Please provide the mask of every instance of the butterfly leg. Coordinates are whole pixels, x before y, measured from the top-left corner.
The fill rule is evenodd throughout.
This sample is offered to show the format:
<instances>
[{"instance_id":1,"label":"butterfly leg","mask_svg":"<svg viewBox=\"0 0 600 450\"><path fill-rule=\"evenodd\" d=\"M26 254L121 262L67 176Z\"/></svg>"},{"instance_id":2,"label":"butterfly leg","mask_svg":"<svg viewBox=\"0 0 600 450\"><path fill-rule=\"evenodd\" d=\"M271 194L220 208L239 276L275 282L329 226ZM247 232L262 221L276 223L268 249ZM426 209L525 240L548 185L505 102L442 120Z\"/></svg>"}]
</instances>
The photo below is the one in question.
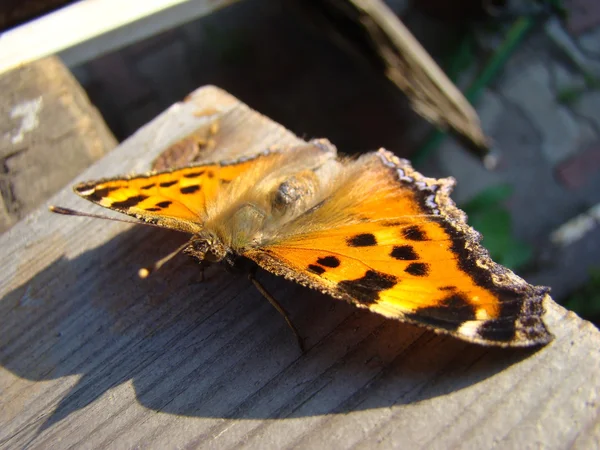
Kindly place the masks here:
<instances>
[{"instance_id":1,"label":"butterfly leg","mask_svg":"<svg viewBox=\"0 0 600 450\"><path fill-rule=\"evenodd\" d=\"M199 278L200 279L195 282L201 283L210 282L213 277L214 273L213 272L215 271L210 271L210 268L215 264L205 260L200 260L202 261L197 261L199 266L200 271L199 272ZM208 276L207 274L208 271Z\"/></svg>"},{"instance_id":2,"label":"butterfly leg","mask_svg":"<svg viewBox=\"0 0 600 450\"><path fill-rule=\"evenodd\" d=\"M206 277L205 272L211 265L211 263L205 260L201 260L203 261L200 261L200 281L201 283L205 282L207 278Z\"/></svg>"},{"instance_id":3,"label":"butterfly leg","mask_svg":"<svg viewBox=\"0 0 600 450\"><path fill-rule=\"evenodd\" d=\"M299 346L302 353L306 353L305 352L304 342L296 328L289 317L288 313L285 310L277 301L262 285L255 277L255 273L251 272L248 275L249 280L253 283L256 288L283 317L287 324L294 334L297 340Z\"/></svg>"}]
</instances>

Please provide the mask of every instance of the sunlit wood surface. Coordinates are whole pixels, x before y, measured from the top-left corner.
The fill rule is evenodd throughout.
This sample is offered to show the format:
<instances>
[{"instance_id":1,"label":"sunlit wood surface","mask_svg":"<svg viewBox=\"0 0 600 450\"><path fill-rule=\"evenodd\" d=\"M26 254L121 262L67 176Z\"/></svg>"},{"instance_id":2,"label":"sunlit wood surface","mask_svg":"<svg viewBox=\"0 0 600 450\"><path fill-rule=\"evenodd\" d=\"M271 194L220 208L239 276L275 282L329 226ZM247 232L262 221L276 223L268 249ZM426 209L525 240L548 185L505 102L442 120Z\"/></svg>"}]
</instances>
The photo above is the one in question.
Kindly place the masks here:
<instances>
[{"instance_id":1,"label":"sunlit wood surface","mask_svg":"<svg viewBox=\"0 0 600 450\"><path fill-rule=\"evenodd\" d=\"M136 272L180 245L183 236L154 228L92 219L53 215L46 210L49 203L98 213L98 207L80 200L68 187L0 237L1 261L0 286L0 447L5 448L322 448L597 448L600 435L599 409L600 337L596 328L552 302L545 318L557 340L540 351L489 349L445 337L372 314L261 272L260 278L287 309L306 340L308 351L302 356L282 318L245 279L213 267L201 283L199 267L182 255L146 280L139 279ZM158 153L172 142L215 119L214 110L221 119L215 143L230 156L254 153L274 145L290 145L301 140L216 87L205 87L195 92L186 102L175 105L78 177L83 180L147 170Z\"/></svg>"}]
</instances>

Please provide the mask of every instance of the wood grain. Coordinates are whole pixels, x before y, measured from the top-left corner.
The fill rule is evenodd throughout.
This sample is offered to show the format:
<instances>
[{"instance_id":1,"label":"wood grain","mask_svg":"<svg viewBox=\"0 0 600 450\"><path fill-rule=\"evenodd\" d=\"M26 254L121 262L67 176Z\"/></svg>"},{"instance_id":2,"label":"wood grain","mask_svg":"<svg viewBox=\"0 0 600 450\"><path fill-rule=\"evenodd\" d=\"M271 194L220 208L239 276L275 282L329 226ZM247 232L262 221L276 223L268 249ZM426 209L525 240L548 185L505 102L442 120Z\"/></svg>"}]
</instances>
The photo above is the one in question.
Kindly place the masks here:
<instances>
[{"instance_id":1,"label":"wood grain","mask_svg":"<svg viewBox=\"0 0 600 450\"><path fill-rule=\"evenodd\" d=\"M3 448L350 448L542 448L589 447L598 444L600 339L596 328L552 302L545 317L557 340L539 351L490 349L461 342L381 317L262 273L259 277L288 310L307 341L308 353L301 355L283 319L246 281L216 268L209 270L206 282L200 282L198 267L182 255L145 281L137 278L137 269L152 262L182 242L182 236L155 228L49 214L43 206L0 237L2 268L0 272L0 443ZM187 102L175 105L77 178L83 180L146 169L162 148L206 123L207 118L194 116L194 108L213 107L223 111L217 145L234 155L255 152L275 144L295 144L299 138L212 86L197 90ZM65 188L48 203L91 211L95 209Z\"/></svg>"}]
</instances>

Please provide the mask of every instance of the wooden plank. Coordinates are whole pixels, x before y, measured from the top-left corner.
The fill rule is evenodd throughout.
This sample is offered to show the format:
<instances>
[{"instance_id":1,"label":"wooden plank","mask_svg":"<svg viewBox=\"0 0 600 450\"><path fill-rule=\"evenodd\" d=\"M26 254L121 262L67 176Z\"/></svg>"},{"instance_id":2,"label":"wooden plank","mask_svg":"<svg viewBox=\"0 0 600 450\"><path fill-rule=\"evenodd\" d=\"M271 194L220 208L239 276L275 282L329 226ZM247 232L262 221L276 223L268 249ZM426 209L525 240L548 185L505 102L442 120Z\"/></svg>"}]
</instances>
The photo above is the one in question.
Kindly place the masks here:
<instances>
[{"instance_id":1,"label":"wooden plank","mask_svg":"<svg viewBox=\"0 0 600 450\"><path fill-rule=\"evenodd\" d=\"M415 111L440 128L453 130L460 136L465 137L482 158L489 153L489 142L482 129L480 120L474 108L408 29L383 0L349 0L349 3L366 15L360 20L377 47L378 54L386 64L386 76L407 94Z\"/></svg>"},{"instance_id":2,"label":"wooden plank","mask_svg":"<svg viewBox=\"0 0 600 450\"><path fill-rule=\"evenodd\" d=\"M84 91L65 66L55 57L49 57L0 75L0 117L5 118L0 123L0 195L2 203L0 207L0 233L6 229L68 183L75 176L116 146L117 142L95 107L91 104Z\"/></svg>"},{"instance_id":3,"label":"wooden plank","mask_svg":"<svg viewBox=\"0 0 600 450\"><path fill-rule=\"evenodd\" d=\"M0 237L3 257L0 278L0 444L7 448L170 448L189 447L212 448L350 448L395 447L406 448L565 448L575 443L586 447L599 441L600 336L596 328L551 301L545 318L557 340L539 351L483 348L386 319L262 273L265 284L288 310L307 341L308 352L302 356L283 320L247 281L215 268L201 284L197 265L182 255L145 281L137 278L137 269L159 258L183 240L179 235L149 227L51 215L44 206ZM187 102L175 105L81 175L78 181L146 169L164 146L215 118L194 116L193 112L206 107L223 111L216 143L233 155L250 154L275 144L295 144L301 140L215 87L200 88ZM91 211L96 209L65 189L48 202Z\"/></svg>"},{"instance_id":4,"label":"wooden plank","mask_svg":"<svg viewBox=\"0 0 600 450\"><path fill-rule=\"evenodd\" d=\"M73 67L95 58L107 52L121 48L179 25L211 13L237 0L95 0L78 2L11 30L0 35L0 73L49 55L57 54L68 66Z\"/></svg>"}]
</instances>

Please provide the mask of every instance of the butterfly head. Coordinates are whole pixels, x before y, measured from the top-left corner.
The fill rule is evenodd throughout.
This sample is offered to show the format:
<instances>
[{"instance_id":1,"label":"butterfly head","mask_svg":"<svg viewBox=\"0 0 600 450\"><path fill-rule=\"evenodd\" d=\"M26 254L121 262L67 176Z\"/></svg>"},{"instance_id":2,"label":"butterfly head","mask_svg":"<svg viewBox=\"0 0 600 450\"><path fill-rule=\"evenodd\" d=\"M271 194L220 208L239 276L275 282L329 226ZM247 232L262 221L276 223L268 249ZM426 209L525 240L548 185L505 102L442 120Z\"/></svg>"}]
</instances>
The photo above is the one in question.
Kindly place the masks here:
<instances>
[{"instance_id":1,"label":"butterfly head","mask_svg":"<svg viewBox=\"0 0 600 450\"><path fill-rule=\"evenodd\" d=\"M220 239L213 233L209 231L204 231L192 237L184 251L187 254L193 257L199 261L203 261L211 263L219 262L223 260L227 257L228 252L226 247Z\"/></svg>"}]
</instances>

